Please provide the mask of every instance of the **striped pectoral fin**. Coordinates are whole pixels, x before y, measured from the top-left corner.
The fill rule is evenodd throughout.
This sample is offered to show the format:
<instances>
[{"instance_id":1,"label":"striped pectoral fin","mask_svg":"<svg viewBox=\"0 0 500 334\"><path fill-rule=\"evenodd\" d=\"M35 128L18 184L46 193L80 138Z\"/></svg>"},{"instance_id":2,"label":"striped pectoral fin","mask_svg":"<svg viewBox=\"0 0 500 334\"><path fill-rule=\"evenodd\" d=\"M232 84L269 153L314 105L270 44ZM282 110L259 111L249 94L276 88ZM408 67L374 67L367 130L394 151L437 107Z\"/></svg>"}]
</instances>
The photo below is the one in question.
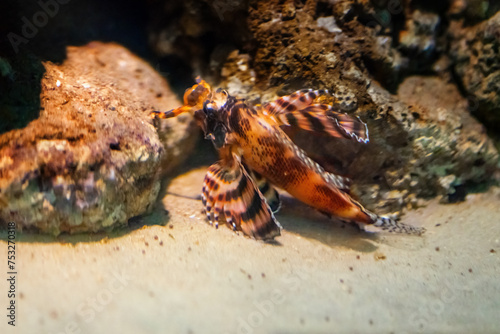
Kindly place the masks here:
<instances>
[{"instance_id":1,"label":"striped pectoral fin","mask_svg":"<svg viewBox=\"0 0 500 334\"><path fill-rule=\"evenodd\" d=\"M335 137L352 138L360 142L366 143L369 141L368 130L365 123L358 118L333 110L332 106L324 103L325 97L329 95L328 90L306 90L298 91L290 95L284 96L274 101L261 106L262 110L268 114L276 117L279 124L294 126L310 131L327 134Z\"/></svg>"},{"instance_id":2,"label":"striped pectoral fin","mask_svg":"<svg viewBox=\"0 0 500 334\"><path fill-rule=\"evenodd\" d=\"M286 112L278 115L279 120L284 124L301 128L305 130L329 135L335 137L354 139L362 143L369 143L369 138L368 129L365 123L361 121L358 117L354 117L344 113L334 111L330 105L322 104L315 104L300 110Z\"/></svg>"},{"instance_id":3,"label":"striped pectoral fin","mask_svg":"<svg viewBox=\"0 0 500 334\"><path fill-rule=\"evenodd\" d=\"M219 214L224 214L226 220L235 230L240 229L245 234L258 239L271 239L280 235L281 227L275 218L265 198L260 192L258 188L241 164L236 162L233 167L225 166L218 162L210 167L205 178L202 196L208 218L211 224L214 219L217 227L218 225Z\"/></svg>"},{"instance_id":4,"label":"striped pectoral fin","mask_svg":"<svg viewBox=\"0 0 500 334\"><path fill-rule=\"evenodd\" d=\"M329 95L328 90L320 90L305 89L294 92L290 95L280 97L274 101L267 103L262 106L267 113L271 115L277 115L298 110L301 110L315 103L317 103L321 96L325 96Z\"/></svg>"}]
</instances>

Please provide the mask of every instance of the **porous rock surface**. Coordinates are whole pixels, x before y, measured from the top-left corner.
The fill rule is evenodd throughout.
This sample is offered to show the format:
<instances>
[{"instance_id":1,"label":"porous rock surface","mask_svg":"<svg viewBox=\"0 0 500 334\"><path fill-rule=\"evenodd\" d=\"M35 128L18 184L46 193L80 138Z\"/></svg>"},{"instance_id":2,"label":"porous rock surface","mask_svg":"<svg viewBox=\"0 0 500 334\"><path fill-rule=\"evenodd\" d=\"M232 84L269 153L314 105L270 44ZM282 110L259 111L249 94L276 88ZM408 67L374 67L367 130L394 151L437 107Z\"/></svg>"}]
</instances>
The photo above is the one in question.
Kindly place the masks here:
<instances>
[{"instance_id":1,"label":"porous rock surface","mask_svg":"<svg viewBox=\"0 0 500 334\"><path fill-rule=\"evenodd\" d=\"M198 4L190 0L176 12L177 29L170 24L164 31L176 30L175 38L154 40L154 45L177 45L176 52L181 52L183 39L196 43L202 50L191 62L194 73L200 73L200 54L211 54L205 61L220 67L207 66L204 74L233 94L254 102L265 102L302 88L327 89L336 96L343 111L359 116L369 125L371 142L365 145L343 140L315 137L306 132L294 133L294 140L327 169L351 177L354 181L352 192L365 204L380 213L397 212L404 208L420 206L420 199L440 195L444 201L463 200L468 186L489 181L497 169L498 153L482 125L470 116L471 101L460 92L460 84L454 81L455 58L449 54L449 20L455 20L469 23L481 16L470 14L478 1L429 2L409 1L300 1L282 0L238 2L238 6L223 6L226 1L214 0ZM222 16L220 22L228 31L247 30L239 42L231 39L233 49L222 62L220 50L230 48L212 26L198 29L189 39L184 28L190 20L204 21L201 12ZM497 61L491 60L484 76L495 75ZM162 28L155 25L154 36L162 36ZM202 43L214 34L213 45ZM167 11L157 14L164 17L172 14ZM246 17L246 29L242 24L242 17ZM492 106L499 107L499 101L494 100Z\"/></svg>"},{"instance_id":2,"label":"porous rock surface","mask_svg":"<svg viewBox=\"0 0 500 334\"><path fill-rule=\"evenodd\" d=\"M463 86L474 105L471 111L489 123L490 127L500 130L500 15L500 11L494 16L486 21L471 27L463 27L461 22L454 22L453 29L450 29L453 39L451 46L451 55L456 63L455 70Z\"/></svg>"},{"instance_id":3,"label":"porous rock surface","mask_svg":"<svg viewBox=\"0 0 500 334\"><path fill-rule=\"evenodd\" d=\"M167 170L178 164L194 144L189 115L168 123L169 128L159 132L164 137L162 142L148 115L150 111L171 109L179 103L173 95L164 79L146 63L118 44L93 42L83 47L67 47L67 59L60 65L48 62L44 63L46 71L41 83L40 108L40 117L23 128L5 133L0 136L0 220L4 222L15 221L19 229L33 229L48 233L96 231L109 227L127 223L128 219L148 211L156 199L160 188L161 167Z\"/></svg>"}]
</instances>

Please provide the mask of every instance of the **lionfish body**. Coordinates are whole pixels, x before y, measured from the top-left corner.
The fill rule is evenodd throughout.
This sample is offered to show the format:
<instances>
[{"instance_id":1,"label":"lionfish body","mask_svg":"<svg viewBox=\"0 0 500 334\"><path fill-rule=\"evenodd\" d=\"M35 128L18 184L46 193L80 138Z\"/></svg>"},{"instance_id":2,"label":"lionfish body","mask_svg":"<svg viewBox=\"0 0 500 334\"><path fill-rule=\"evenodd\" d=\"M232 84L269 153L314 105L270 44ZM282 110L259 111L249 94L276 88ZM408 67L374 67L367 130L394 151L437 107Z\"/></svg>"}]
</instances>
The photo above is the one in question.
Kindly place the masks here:
<instances>
[{"instance_id":1,"label":"lionfish body","mask_svg":"<svg viewBox=\"0 0 500 334\"><path fill-rule=\"evenodd\" d=\"M358 119L337 111L331 106L320 102L327 91L302 90L267 104L256 106L249 105L243 100L236 99L223 90L214 91L203 80L198 80L198 84L187 90L184 97L184 106L165 113L155 112L155 116L166 118L174 117L183 112L194 111L195 118L204 131L207 139L211 139L219 152L221 160L210 167L205 178L202 196L209 221L215 220L217 227L221 214L236 229L241 229L244 233L257 239L271 239L280 234L281 227L273 215L279 208L279 197L274 187L281 188L299 200L326 214L357 223L374 225L388 231L420 234L423 230L396 222L392 219L379 216L367 210L347 194L349 180L345 177L326 172L322 167L307 156L304 151L297 147L280 127L291 126L336 137L351 138L363 143L368 143L368 131L365 124Z\"/></svg>"}]
</instances>

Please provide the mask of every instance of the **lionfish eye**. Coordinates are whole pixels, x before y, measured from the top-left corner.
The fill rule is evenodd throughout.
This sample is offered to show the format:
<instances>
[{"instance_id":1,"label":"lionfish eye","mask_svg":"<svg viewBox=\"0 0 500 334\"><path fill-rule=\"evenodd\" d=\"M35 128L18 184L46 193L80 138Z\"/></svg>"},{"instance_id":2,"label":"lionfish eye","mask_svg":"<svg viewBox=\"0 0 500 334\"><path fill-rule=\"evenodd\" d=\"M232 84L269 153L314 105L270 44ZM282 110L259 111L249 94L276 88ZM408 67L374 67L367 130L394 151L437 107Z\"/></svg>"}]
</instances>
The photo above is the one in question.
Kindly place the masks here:
<instances>
[{"instance_id":1,"label":"lionfish eye","mask_svg":"<svg viewBox=\"0 0 500 334\"><path fill-rule=\"evenodd\" d=\"M216 111L212 106L211 104L205 104L203 108L203 109L205 113L208 117L213 117L213 116L216 112Z\"/></svg>"}]
</instances>

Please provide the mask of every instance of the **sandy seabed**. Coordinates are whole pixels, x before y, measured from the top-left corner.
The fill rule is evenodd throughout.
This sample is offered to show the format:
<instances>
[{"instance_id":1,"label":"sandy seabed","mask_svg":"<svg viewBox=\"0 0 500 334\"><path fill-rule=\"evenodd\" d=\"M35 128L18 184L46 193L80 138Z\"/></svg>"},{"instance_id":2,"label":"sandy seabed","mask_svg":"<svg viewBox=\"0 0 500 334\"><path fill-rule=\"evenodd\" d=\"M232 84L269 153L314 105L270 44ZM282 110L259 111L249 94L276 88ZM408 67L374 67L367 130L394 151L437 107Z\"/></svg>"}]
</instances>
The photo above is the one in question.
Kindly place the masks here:
<instances>
[{"instance_id":1,"label":"sandy seabed","mask_svg":"<svg viewBox=\"0 0 500 334\"><path fill-rule=\"evenodd\" d=\"M152 214L134 222L131 227L110 233L52 237L24 234L17 234L16 247L17 284L16 289L16 327L9 326L5 315L1 317L1 333L419 333L489 333L500 332L500 188L492 188L486 193L468 195L464 203L443 205L434 201L424 208L410 212L402 220L407 223L426 227L428 231L423 237L363 232L329 219L293 199L285 197L282 209L277 217L285 229L273 244L256 241L235 233L224 225L217 229L207 224L198 196L206 168L196 168L173 179L166 185L165 195ZM0 242L1 266L7 276L7 237L4 231ZM1 308L6 315L8 285L6 279L0 279Z\"/></svg>"}]
</instances>

